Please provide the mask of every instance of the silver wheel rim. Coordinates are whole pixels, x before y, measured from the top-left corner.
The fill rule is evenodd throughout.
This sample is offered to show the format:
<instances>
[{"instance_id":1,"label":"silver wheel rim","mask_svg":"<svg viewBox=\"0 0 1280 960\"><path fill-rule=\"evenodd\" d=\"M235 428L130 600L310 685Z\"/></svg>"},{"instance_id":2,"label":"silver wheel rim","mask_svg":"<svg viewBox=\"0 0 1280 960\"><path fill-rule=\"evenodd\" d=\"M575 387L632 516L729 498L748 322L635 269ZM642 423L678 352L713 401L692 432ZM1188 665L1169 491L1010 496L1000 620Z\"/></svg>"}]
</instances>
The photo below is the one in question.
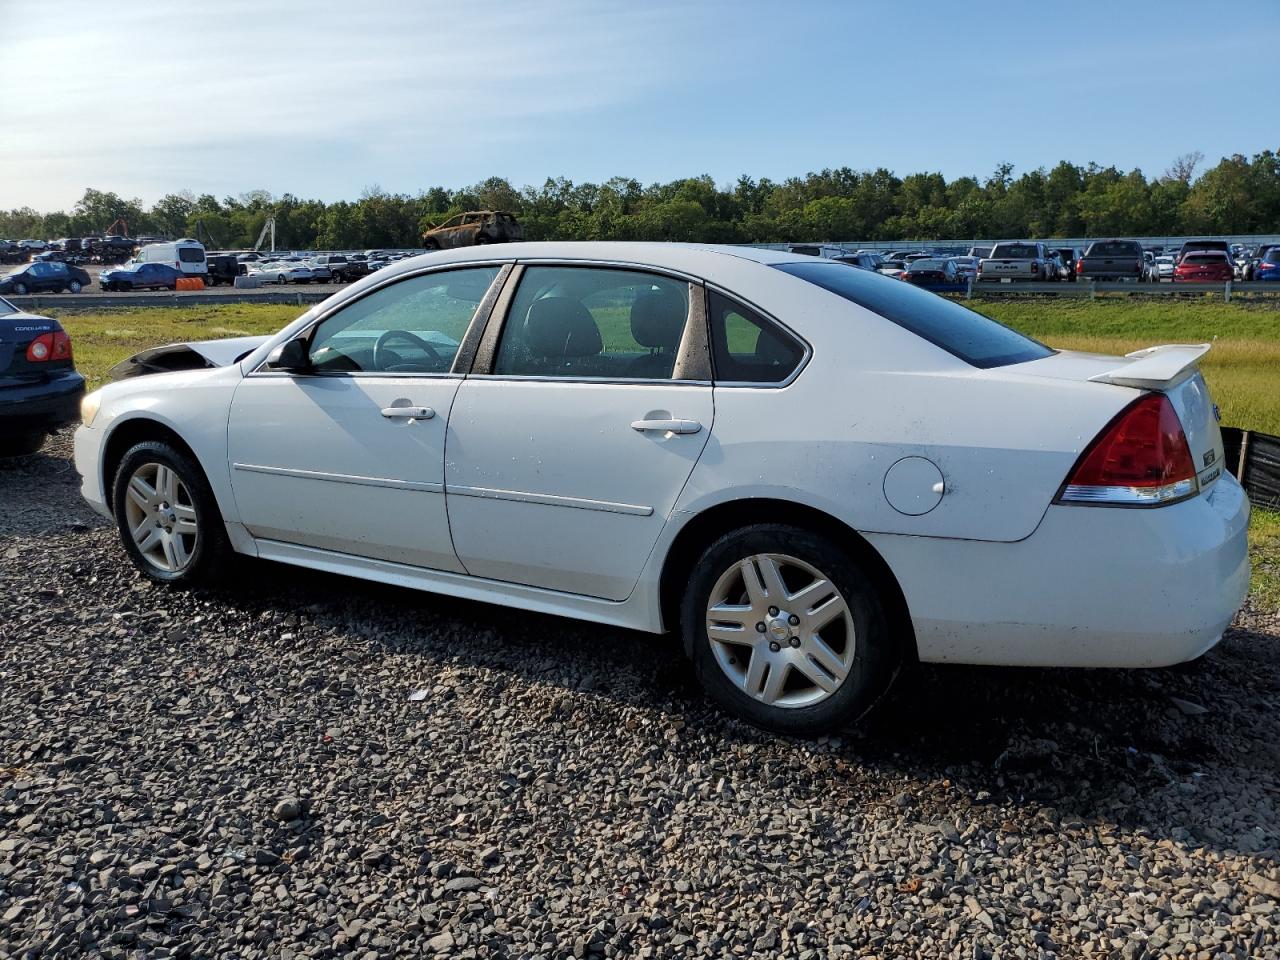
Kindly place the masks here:
<instances>
[{"instance_id":1,"label":"silver wheel rim","mask_svg":"<svg viewBox=\"0 0 1280 960\"><path fill-rule=\"evenodd\" d=\"M811 707L828 699L839 689L851 671L856 649L856 634L851 612L843 595L819 570L799 559L781 554L755 554L734 564L717 580L709 598L706 614L707 635L719 667L737 688L758 702L781 708Z\"/></svg>"},{"instance_id":2,"label":"silver wheel rim","mask_svg":"<svg viewBox=\"0 0 1280 960\"><path fill-rule=\"evenodd\" d=\"M162 464L153 462L140 465L130 476L126 490L125 505L126 522L135 545L148 564L165 573L179 573L189 565L197 547L199 536L196 510L189 489L175 471Z\"/></svg>"}]
</instances>

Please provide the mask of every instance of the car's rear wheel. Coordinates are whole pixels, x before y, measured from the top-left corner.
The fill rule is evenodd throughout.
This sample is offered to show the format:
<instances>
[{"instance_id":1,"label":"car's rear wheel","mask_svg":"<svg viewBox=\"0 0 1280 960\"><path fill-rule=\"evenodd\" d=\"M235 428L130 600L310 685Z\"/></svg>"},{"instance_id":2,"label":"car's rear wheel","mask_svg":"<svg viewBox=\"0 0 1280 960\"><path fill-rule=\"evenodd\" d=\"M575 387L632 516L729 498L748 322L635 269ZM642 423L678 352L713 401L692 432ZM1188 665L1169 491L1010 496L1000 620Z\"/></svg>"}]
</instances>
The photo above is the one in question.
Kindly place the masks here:
<instances>
[{"instance_id":1,"label":"car's rear wheel","mask_svg":"<svg viewBox=\"0 0 1280 960\"><path fill-rule=\"evenodd\" d=\"M709 695L729 712L757 726L788 734L815 735L837 729L865 715L887 688L899 659L875 584L853 557L830 541L805 529L779 524L761 524L732 531L708 547L697 563L682 605L682 625L699 679Z\"/></svg>"},{"instance_id":2,"label":"car's rear wheel","mask_svg":"<svg viewBox=\"0 0 1280 960\"><path fill-rule=\"evenodd\" d=\"M188 455L161 441L146 441L133 446L123 457L113 484L114 513L124 548L140 571L153 581L186 585L215 578L224 567L231 550L217 503L202 470Z\"/></svg>"},{"instance_id":3,"label":"car's rear wheel","mask_svg":"<svg viewBox=\"0 0 1280 960\"><path fill-rule=\"evenodd\" d=\"M29 434L24 434L0 440L0 457L10 457L30 455L39 451L43 445L47 435L42 432Z\"/></svg>"},{"instance_id":4,"label":"car's rear wheel","mask_svg":"<svg viewBox=\"0 0 1280 960\"><path fill-rule=\"evenodd\" d=\"M79 281L73 281L69 285L68 289L71 293L76 294L80 293L82 289L82 286Z\"/></svg>"},{"instance_id":5,"label":"car's rear wheel","mask_svg":"<svg viewBox=\"0 0 1280 960\"><path fill-rule=\"evenodd\" d=\"M13 290L16 295L24 295L28 293L28 288L26 284L18 282L13 285Z\"/></svg>"}]
</instances>

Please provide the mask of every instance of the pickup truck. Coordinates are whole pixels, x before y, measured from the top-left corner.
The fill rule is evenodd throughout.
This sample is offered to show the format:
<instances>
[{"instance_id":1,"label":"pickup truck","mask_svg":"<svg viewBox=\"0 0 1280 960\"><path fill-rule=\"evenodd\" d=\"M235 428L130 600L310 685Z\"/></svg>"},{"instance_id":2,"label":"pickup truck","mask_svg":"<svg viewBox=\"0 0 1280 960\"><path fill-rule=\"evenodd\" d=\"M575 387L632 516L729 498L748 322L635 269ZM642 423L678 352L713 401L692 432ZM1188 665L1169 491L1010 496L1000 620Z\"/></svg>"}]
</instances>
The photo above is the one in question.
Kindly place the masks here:
<instances>
[{"instance_id":1,"label":"pickup truck","mask_svg":"<svg viewBox=\"0 0 1280 960\"><path fill-rule=\"evenodd\" d=\"M1111 239L1095 241L1088 246L1077 264L1077 278L1085 280L1126 280L1141 281L1146 274L1143 245L1134 240Z\"/></svg>"},{"instance_id":2,"label":"pickup truck","mask_svg":"<svg viewBox=\"0 0 1280 960\"><path fill-rule=\"evenodd\" d=\"M1058 279L1056 272L1051 276L1047 248L1043 243L1026 241L1012 242L998 242L992 247L990 256L979 260L976 279L981 282L1022 281L1041 281Z\"/></svg>"}]
</instances>

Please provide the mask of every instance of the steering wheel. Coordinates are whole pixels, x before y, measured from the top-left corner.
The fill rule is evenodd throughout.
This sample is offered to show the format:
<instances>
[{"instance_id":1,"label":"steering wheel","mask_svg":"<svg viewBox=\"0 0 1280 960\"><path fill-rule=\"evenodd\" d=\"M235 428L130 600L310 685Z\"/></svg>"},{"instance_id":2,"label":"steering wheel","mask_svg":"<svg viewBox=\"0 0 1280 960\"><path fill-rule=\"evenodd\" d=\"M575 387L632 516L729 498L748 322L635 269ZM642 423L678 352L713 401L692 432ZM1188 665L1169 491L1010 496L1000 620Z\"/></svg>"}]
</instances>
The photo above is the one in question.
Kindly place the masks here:
<instances>
[{"instance_id":1,"label":"steering wheel","mask_svg":"<svg viewBox=\"0 0 1280 960\"><path fill-rule=\"evenodd\" d=\"M384 332L376 341L373 350L373 363L376 370L385 370L386 366L383 361L387 352L386 346L391 341L398 338L422 349L430 356L433 361L442 361L442 357L429 342L409 331L392 329Z\"/></svg>"}]
</instances>

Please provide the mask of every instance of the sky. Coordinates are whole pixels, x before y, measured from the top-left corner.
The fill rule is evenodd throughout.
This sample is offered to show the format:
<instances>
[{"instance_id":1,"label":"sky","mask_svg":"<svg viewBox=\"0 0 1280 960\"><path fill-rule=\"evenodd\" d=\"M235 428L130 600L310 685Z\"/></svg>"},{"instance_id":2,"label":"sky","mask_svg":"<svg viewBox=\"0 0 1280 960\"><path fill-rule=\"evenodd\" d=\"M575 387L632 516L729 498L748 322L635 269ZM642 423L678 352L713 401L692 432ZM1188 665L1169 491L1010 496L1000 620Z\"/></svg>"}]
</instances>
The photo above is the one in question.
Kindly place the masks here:
<instances>
[{"instance_id":1,"label":"sky","mask_svg":"<svg viewBox=\"0 0 1280 960\"><path fill-rule=\"evenodd\" d=\"M368 188L413 194L431 186L462 187L497 174L520 186L563 176L580 183L628 175L646 184L708 173L723 185L743 174L777 180L831 166L986 177L1003 161L1021 171L1066 160L1160 173L1179 155L1200 150L1210 165L1224 155L1280 149L1280 98L1274 91L1280 58L1280 17L1228 16L1206 0L1133 4L1079 0L1017 4L776 0L523 0L306 0L218 0L208 4L62 0L53 7L0 0L0 50L9 82L0 94L0 208L69 209L88 186L151 202L179 189L225 197L256 189L330 201L356 198Z\"/></svg>"}]
</instances>

